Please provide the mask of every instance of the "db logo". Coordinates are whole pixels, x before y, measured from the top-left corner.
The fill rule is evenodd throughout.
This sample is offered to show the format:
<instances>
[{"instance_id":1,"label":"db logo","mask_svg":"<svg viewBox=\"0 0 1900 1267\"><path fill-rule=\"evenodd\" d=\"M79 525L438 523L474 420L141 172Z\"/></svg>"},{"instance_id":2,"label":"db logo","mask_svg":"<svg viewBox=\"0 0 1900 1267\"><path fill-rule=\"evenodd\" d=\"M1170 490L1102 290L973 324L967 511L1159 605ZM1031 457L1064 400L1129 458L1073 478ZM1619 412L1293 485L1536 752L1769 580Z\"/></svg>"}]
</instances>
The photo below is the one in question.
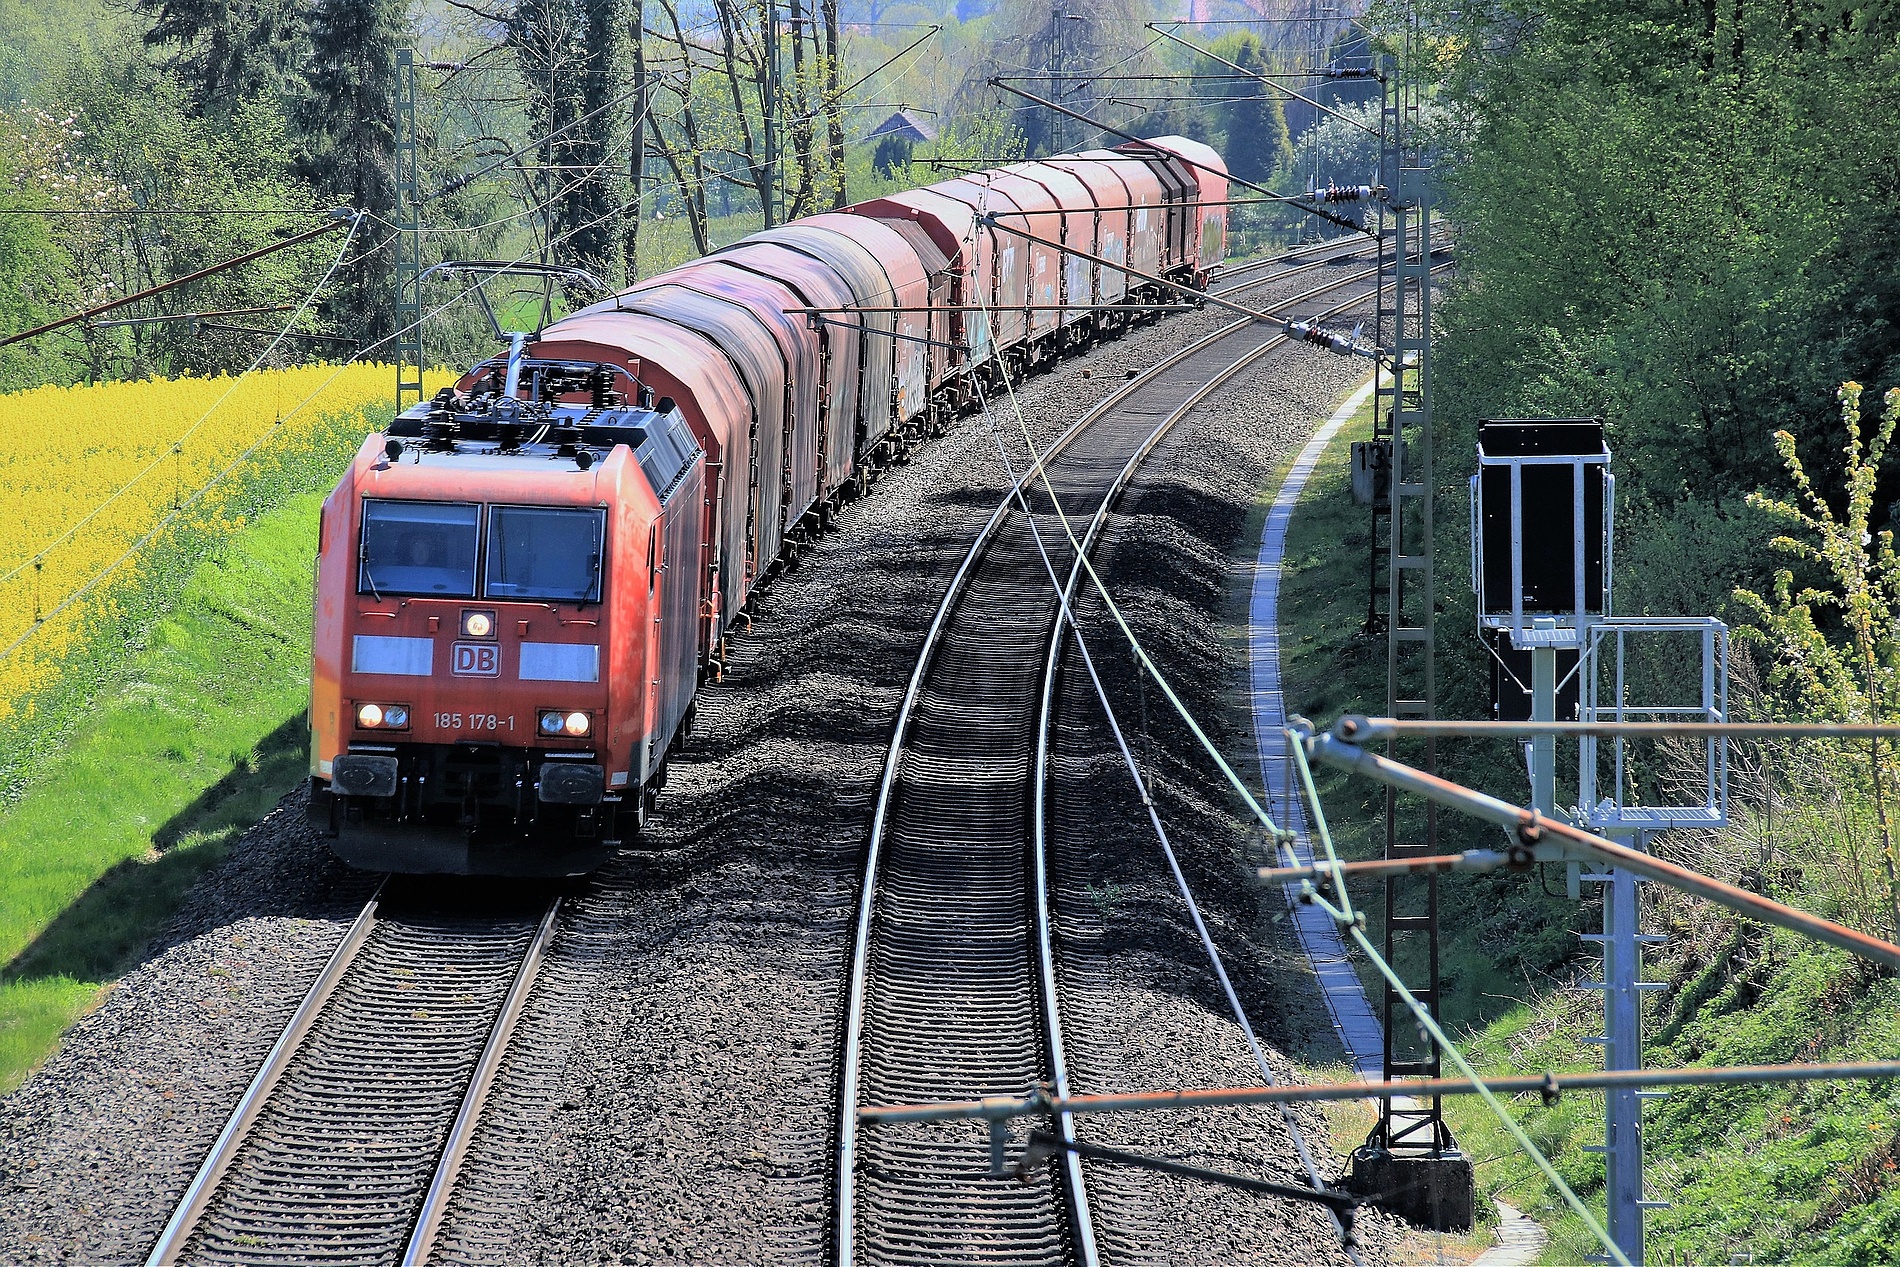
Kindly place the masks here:
<instances>
[{"instance_id":1,"label":"db logo","mask_svg":"<svg viewBox=\"0 0 1900 1267\"><path fill-rule=\"evenodd\" d=\"M495 644L457 642L452 647L452 671L454 675L496 677L499 673L499 649Z\"/></svg>"}]
</instances>

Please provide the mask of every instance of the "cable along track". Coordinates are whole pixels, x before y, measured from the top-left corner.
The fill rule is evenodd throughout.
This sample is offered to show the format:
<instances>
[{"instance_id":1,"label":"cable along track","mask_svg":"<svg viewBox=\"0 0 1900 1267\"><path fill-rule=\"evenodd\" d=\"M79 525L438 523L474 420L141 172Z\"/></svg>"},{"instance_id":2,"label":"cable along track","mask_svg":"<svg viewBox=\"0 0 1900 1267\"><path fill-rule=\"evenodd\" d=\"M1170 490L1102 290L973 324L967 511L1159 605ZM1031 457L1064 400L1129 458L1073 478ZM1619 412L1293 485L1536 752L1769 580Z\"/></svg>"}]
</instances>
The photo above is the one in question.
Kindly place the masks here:
<instances>
[{"instance_id":1,"label":"cable along track","mask_svg":"<svg viewBox=\"0 0 1900 1267\"><path fill-rule=\"evenodd\" d=\"M387 883L359 914L257 1073L148 1257L148 1267L174 1263L421 1263L427 1260L480 1112L553 935L561 904L452 910L421 902L390 902Z\"/></svg>"},{"instance_id":2,"label":"cable along track","mask_svg":"<svg viewBox=\"0 0 1900 1267\"><path fill-rule=\"evenodd\" d=\"M1142 456L1205 395L1288 338L1243 319L1194 341L1119 388L1052 442L979 532L932 620L899 713L876 803L848 990L841 1080L834 1255L837 1264L956 1261L1095 1264L1096 1238L1081 1168L1070 1154L1032 1183L992 1174L988 1140L968 1124L886 1124L860 1134L855 1115L859 1105L1024 1094L1042 1083L1066 1090L1041 830L1032 831L1037 707L1056 659L1048 653L1059 606L1049 570L1068 568L1072 551L1038 484L1046 477L1069 516L1079 519L1112 502ZM1367 302L1372 286L1323 309L1317 298L1376 276L1365 269L1276 303L1294 316L1329 316ZM1247 282L1249 290L1325 265L1324 260ZM1018 494L1030 501L1049 565L1016 502ZM1068 1122L1048 1124L1072 1139Z\"/></svg>"}]
</instances>

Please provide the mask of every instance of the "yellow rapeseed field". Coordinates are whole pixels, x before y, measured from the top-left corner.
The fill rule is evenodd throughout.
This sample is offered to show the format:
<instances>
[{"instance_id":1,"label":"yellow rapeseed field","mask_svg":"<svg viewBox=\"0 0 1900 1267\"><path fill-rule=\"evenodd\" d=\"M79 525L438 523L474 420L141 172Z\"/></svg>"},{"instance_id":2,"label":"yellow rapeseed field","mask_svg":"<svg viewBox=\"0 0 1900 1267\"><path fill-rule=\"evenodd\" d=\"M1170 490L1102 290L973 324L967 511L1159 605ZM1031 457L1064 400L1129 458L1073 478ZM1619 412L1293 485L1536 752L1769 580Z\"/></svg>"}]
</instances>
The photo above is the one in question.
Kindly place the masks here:
<instances>
[{"instance_id":1,"label":"yellow rapeseed field","mask_svg":"<svg viewBox=\"0 0 1900 1267\"><path fill-rule=\"evenodd\" d=\"M393 370L387 365L362 364L342 369L324 365L252 373L244 377L120 382L67 388L52 386L0 396L0 721L4 721L57 671L61 660L90 627L97 608L138 566L139 556L124 557L140 540L185 518L215 532L240 526L221 518L221 495L243 479L241 456L257 445L259 454L310 439L341 415L359 416L366 431L385 422L393 395Z\"/></svg>"}]
</instances>

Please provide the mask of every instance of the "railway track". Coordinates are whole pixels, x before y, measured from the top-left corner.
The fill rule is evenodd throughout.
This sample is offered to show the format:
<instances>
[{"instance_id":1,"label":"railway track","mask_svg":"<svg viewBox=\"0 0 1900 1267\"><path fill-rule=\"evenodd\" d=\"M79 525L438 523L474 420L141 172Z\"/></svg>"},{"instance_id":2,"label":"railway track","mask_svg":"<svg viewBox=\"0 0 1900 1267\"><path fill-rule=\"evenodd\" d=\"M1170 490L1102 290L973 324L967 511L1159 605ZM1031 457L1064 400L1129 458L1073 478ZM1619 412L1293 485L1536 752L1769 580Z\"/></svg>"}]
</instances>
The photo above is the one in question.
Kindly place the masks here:
<instances>
[{"instance_id":1,"label":"railway track","mask_svg":"<svg viewBox=\"0 0 1900 1267\"><path fill-rule=\"evenodd\" d=\"M877 798L848 989L839 1110L834 1257L838 1264L958 1260L1031 1263L1096 1262L1096 1236L1080 1164L1069 1154L1037 1183L994 1174L988 1144L966 1126L888 1124L860 1136L855 1111L864 1104L1022 1094L1041 1083L1066 1091L1066 1072L1051 940L1040 773L1034 720L1060 658L1051 651L1058 602L1034 535L1011 496L997 509L970 548L934 618L900 709ZM1193 342L1117 390L1065 431L1015 485L1027 497L1045 476L1070 516L1106 511L1148 451L1204 397L1290 339L1242 319ZM1331 316L1368 302L1376 270L1367 268L1277 303L1279 309L1301 317ZM1325 266L1331 256L1229 288L1231 294ZM1036 510L1043 542L1066 541L1051 513ZM1327 306L1321 297L1356 285L1349 299ZM1072 1139L1071 1123L1047 1124Z\"/></svg>"},{"instance_id":2,"label":"railway track","mask_svg":"<svg viewBox=\"0 0 1900 1267\"><path fill-rule=\"evenodd\" d=\"M147 1258L150 1267L174 1263L422 1263L427 1261L484 1103L554 933L560 898L530 908L518 901L451 908L392 896L387 882L357 917L255 1076Z\"/></svg>"},{"instance_id":3,"label":"railway track","mask_svg":"<svg viewBox=\"0 0 1900 1267\"><path fill-rule=\"evenodd\" d=\"M372 1262L428 1262L487 1096L549 944L561 906L557 898L537 910L448 911L394 895L387 885L362 910L257 1072L150 1253L147 1263ZM1283 267L1266 280L1235 281L1258 270L1249 265L1220 280L1228 293L1330 267L1348 251L1335 241L1277 257ZM1008 1222L1014 1228L1039 1225L1075 1244L1076 1226L1088 1240L1086 1202L1039 1221L1035 1189L1023 1188L1029 1198ZM1119 389L1111 402L1137 396L1185 356L1250 323L1237 322ZM1052 1019L1019 1014L1012 1003L992 1019L1025 1035L1060 1034ZM931 815L953 816L912 797L907 822L913 834L929 835ZM1018 658L1031 658L1040 627L1024 624ZM997 899L1022 879L999 874L987 878ZM1047 990L1017 998L1053 999ZM1029 594L1049 588L1038 578ZM996 596L1008 606L1007 584Z\"/></svg>"}]
</instances>

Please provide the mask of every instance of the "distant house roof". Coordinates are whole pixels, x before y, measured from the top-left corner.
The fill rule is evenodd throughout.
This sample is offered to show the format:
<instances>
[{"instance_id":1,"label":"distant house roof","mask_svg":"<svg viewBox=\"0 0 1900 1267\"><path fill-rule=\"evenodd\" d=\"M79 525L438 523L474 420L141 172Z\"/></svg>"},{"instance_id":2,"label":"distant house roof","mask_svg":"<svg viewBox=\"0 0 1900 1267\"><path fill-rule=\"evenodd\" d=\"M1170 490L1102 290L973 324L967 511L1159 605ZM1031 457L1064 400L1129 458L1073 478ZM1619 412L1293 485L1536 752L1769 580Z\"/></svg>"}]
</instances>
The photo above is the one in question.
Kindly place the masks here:
<instances>
[{"instance_id":1,"label":"distant house roof","mask_svg":"<svg viewBox=\"0 0 1900 1267\"><path fill-rule=\"evenodd\" d=\"M866 140L874 140L893 135L899 136L914 143L933 141L936 136L936 128L930 122L909 110L897 110L867 135Z\"/></svg>"}]
</instances>

